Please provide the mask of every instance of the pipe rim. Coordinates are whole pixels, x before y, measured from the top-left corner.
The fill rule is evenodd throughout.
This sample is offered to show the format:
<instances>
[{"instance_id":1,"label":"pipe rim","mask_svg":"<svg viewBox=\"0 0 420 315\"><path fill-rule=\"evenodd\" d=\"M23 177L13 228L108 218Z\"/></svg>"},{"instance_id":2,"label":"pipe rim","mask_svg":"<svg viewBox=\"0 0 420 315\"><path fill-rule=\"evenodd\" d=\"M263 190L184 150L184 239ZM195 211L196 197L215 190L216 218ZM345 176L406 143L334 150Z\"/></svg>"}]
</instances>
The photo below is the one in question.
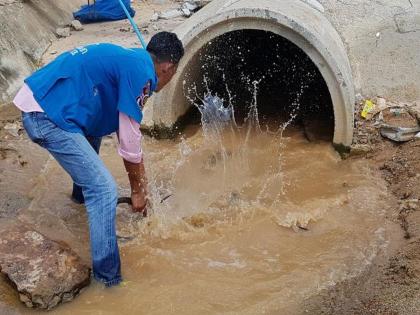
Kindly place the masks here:
<instances>
[{"instance_id":1,"label":"pipe rim","mask_svg":"<svg viewBox=\"0 0 420 315\"><path fill-rule=\"evenodd\" d=\"M236 9L232 8L221 11L187 29L184 24L181 28L175 31L183 42L187 52L180 64L178 73L166 89L153 100L153 122L168 127L175 124L176 120L185 113L189 106L177 112L175 102L179 92L178 88L182 86L184 74L197 52L209 42L222 35L232 31L251 29L267 31L286 38L305 52L314 63L321 73L328 87L333 104L335 121L333 143L339 145L350 146L353 138L354 108L354 89L351 72L350 63L344 45L336 31L326 18L321 15L329 27L330 36L320 37L294 19L279 12L258 8L246 8ZM159 111L161 106L166 106L171 103L171 106ZM330 51L326 46L332 45L334 51ZM317 10L315 14L320 15Z\"/></svg>"}]
</instances>

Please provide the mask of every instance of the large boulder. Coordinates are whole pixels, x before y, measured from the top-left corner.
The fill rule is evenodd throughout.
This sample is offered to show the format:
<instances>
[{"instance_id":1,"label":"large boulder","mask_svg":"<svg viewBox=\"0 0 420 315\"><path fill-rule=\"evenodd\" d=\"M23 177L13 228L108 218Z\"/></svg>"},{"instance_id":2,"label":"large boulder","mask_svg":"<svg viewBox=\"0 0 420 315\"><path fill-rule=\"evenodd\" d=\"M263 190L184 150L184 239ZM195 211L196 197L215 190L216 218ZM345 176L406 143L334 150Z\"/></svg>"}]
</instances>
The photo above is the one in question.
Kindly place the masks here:
<instances>
[{"instance_id":1,"label":"large boulder","mask_svg":"<svg viewBox=\"0 0 420 315\"><path fill-rule=\"evenodd\" d=\"M9 279L11 283L18 291L20 299L27 307L46 309L51 309L60 303L70 301L79 293L81 289L90 283L90 268L82 262L80 257L66 245L49 239L40 233L27 227L21 226L16 226L0 232L0 271Z\"/></svg>"}]
</instances>

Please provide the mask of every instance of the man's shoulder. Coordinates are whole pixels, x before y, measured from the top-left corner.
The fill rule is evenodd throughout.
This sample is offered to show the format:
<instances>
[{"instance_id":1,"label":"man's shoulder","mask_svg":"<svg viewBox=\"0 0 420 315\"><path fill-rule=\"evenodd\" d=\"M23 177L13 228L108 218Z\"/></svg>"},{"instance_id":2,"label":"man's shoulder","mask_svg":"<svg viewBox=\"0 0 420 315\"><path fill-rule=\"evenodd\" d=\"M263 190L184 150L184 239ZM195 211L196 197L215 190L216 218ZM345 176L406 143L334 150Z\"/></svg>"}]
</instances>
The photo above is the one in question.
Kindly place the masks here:
<instances>
[{"instance_id":1,"label":"man's shoulder","mask_svg":"<svg viewBox=\"0 0 420 315\"><path fill-rule=\"evenodd\" d=\"M83 46L75 48L78 49L84 49L88 51L86 52L92 52L104 54L123 54L128 53L127 48L115 44L109 43L96 43L94 44L90 44Z\"/></svg>"},{"instance_id":2,"label":"man's shoulder","mask_svg":"<svg viewBox=\"0 0 420 315\"><path fill-rule=\"evenodd\" d=\"M152 60L149 54L146 50L142 49L136 49L128 48L126 53L125 53L123 58L120 58L120 63L124 64L124 68L131 70L131 72L135 73L152 75L154 72L154 65Z\"/></svg>"}]
</instances>

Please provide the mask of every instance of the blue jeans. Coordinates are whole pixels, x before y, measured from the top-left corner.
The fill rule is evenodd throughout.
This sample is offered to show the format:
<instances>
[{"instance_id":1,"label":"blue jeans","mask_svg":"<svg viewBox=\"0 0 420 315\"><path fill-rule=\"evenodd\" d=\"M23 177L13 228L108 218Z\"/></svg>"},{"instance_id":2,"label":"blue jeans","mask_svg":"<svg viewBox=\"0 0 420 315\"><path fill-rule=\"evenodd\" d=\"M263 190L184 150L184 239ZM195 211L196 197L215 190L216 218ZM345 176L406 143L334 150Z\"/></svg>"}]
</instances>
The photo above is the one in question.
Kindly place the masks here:
<instances>
[{"instance_id":1,"label":"blue jeans","mask_svg":"<svg viewBox=\"0 0 420 315\"><path fill-rule=\"evenodd\" d=\"M82 187L78 186L77 184L73 183L72 200L77 203L80 204L84 204L84 199ZM86 137L86 138L90 144L97 154L99 154L102 138L98 137Z\"/></svg>"},{"instance_id":2,"label":"blue jeans","mask_svg":"<svg viewBox=\"0 0 420 315\"><path fill-rule=\"evenodd\" d=\"M95 150L86 138L81 134L64 131L50 121L45 113L34 112L30 113L22 113L23 125L30 139L50 152L50 153L71 177L76 187L81 187L88 215L89 224L93 274L96 279L107 286L118 285L121 281L121 266L116 234L116 228L115 224L117 200L118 196L116 183Z\"/></svg>"}]
</instances>

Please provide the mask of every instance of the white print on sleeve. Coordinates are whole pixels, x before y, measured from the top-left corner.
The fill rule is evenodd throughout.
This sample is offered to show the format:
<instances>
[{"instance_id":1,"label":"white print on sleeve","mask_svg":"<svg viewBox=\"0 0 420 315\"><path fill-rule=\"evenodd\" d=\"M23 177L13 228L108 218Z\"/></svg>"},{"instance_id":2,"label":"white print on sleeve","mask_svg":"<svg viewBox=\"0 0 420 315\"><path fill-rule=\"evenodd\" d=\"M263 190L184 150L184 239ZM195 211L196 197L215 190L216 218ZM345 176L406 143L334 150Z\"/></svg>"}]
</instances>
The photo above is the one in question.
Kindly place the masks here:
<instances>
[{"instance_id":1,"label":"white print on sleeve","mask_svg":"<svg viewBox=\"0 0 420 315\"><path fill-rule=\"evenodd\" d=\"M143 90L140 96L137 97L137 103L141 110L142 109L143 109L147 101L150 96L151 92L151 82L149 81L143 89Z\"/></svg>"}]
</instances>

